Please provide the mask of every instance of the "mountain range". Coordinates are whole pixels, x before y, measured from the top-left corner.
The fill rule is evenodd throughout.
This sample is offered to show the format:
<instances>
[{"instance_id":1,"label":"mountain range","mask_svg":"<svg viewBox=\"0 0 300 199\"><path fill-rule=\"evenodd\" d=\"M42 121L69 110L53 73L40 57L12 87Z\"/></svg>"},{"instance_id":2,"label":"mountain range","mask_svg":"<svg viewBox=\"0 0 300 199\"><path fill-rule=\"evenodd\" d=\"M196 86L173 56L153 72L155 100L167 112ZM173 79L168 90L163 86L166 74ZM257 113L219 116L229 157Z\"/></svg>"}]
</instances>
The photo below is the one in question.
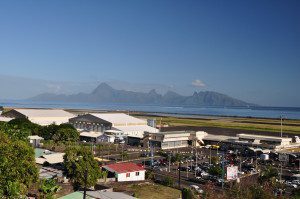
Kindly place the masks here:
<instances>
[{"instance_id":1,"label":"mountain range","mask_svg":"<svg viewBox=\"0 0 300 199\"><path fill-rule=\"evenodd\" d=\"M90 93L81 93L69 95L60 94L44 93L31 98L28 100L37 101L53 101L68 102L91 103L126 103L130 104L151 105L155 105L198 106L217 106L236 107L251 106L255 106L254 104L248 103L217 92L210 91L206 91L194 92L194 94L190 96L184 96L179 94L175 92L169 91L162 95L157 93L154 89L147 93L122 90L118 90L113 88L106 83L102 83Z\"/></svg>"}]
</instances>

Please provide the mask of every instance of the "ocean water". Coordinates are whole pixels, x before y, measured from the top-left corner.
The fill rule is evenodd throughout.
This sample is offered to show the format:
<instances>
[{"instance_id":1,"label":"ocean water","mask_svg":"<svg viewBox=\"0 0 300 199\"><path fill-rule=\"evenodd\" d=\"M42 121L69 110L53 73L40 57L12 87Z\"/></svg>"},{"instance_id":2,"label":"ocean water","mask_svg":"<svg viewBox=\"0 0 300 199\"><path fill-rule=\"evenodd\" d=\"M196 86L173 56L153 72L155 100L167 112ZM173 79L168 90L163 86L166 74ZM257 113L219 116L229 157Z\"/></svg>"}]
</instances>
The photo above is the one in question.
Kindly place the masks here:
<instances>
[{"instance_id":1,"label":"ocean water","mask_svg":"<svg viewBox=\"0 0 300 199\"><path fill-rule=\"evenodd\" d=\"M8 107L31 108L55 108L78 109L86 109L104 111L139 111L144 112L155 113L159 115L175 115L184 117L187 116L193 117L214 116L226 116L249 117L272 118L280 118L280 116L287 119L300 119L300 107L250 107L246 108L226 107L192 107L170 106L144 105L120 104L99 104L77 103L70 103L48 102L19 101L0 101L0 106Z\"/></svg>"}]
</instances>

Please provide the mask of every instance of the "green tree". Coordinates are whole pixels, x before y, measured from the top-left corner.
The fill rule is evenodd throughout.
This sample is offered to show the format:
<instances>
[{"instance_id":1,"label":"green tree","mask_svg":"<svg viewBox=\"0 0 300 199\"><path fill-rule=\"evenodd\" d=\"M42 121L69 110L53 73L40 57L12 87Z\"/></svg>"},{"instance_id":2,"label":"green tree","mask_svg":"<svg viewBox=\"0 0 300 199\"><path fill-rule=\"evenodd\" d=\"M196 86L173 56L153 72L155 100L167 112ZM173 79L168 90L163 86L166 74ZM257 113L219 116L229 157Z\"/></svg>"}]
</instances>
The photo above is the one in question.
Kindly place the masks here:
<instances>
[{"instance_id":1,"label":"green tree","mask_svg":"<svg viewBox=\"0 0 300 199\"><path fill-rule=\"evenodd\" d=\"M43 199L50 199L54 198L54 194L60 189L60 186L55 183L57 182L53 179L42 179L41 181L40 179L39 188L40 198Z\"/></svg>"},{"instance_id":2,"label":"green tree","mask_svg":"<svg viewBox=\"0 0 300 199\"><path fill-rule=\"evenodd\" d=\"M215 156L214 155L211 159L211 162L213 165L217 165L220 161L219 157Z\"/></svg>"},{"instance_id":3,"label":"green tree","mask_svg":"<svg viewBox=\"0 0 300 199\"><path fill-rule=\"evenodd\" d=\"M128 159L129 156L127 152L125 151L121 153L121 157L123 161L124 160Z\"/></svg>"},{"instance_id":4,"label":"green tree","mask_svg":"<svg viewBox=\"0 0 300 199\"><path fill-rule=\"evenodd\" d=\"M179 162L181 161L183 157L182 156L181 154L177 153L175 155L171 157L171 161L172 163Z\"/></svg>"},{"instance_id":5,"label":"green tree","mask_svg":"<svg viewBox=\"0 0 300 199\"><path fill-rule=\"evenodd\" d=\"M42 127L41 132L40 130L39 135L45 139L45 140L49 140L53 138L51 137L56 133L59 128L59 126L54 124L50 124L52 125L49 125Z\"/></svg>"},{"instance_id":6,"label":"green tree","mask_svg":"<svg viewBox=\"0 0 300 199\"><path fill-rule=\"evenodd\" d=\"M278 177L278 173L277 169L272 166L269 166L265 168L261 173L259 180L262 182L273 182L274 184L276 177Z\"/></svg>"},{"instance_id":7,"label":"green tree","mask_svg":"<svg viewBox=\"0 0 300 199\"><path fill-rule=\"evenodd\" d=\"M79 140L79 133L76 129L68 128L61 128L59 129L58 129L52 137L53 140L57 142L60 141L65 141L63 142L70 141L74 142Z\"/></svg>"},{"instance_id":8,"label":"green tree","mask_svg":"<svg viewBox=\"0 0 300 199\"><path fill-rule=\"evenodd\" d=\"M6 134L0 132L0 190L0 194L6 198L16 198L27 193L28 188L37 181L38 177L38 172L35 163L34 152L32 148L27 141L17 140L13 140L9 138Z\"/></svg>"},{"instance_id":9,"label":"green tree","mask_svg":"<svg viewBox=\"0 0 300 199\"><path fill-rule=\"evenodd\" d=\"M222 170L221 166L217 165L213 165L215 166L210 167L208 171L209 174L220 177L222 176Z\"/></svg>"},{"instance_id":10,"label":"green tree","mask_svg":"<svg viewBox=\"0 0 300 199\"><path fill-rule=\"evenodd\" d=\"M163 184L166 186L170 186L171 188L174 184L174 181L170 176L166 176L163 181Z\"/></svg>"},{"instance_id":11,"label":"green tree","mask_svg":"<svg viewBox=\"0 0 300 199\"><path fill-rule=\"evenodd\" d=\"M108 175L108 171L102 170L100 172L100 178L104 180L104 182L106 182Z\"/></svg>"},{"instance_id":12,"label":"green tree","mask_svg":"<svg viewBox=\"0 0 300 199\"><path fill-rule=\"evenodd\" d=\"M65 172L68 178L69 177L73 183L74 188L75 190L79 188L80 187L84 187L85 185L85 180L86 182L86 186L89 187L94 186L101 175L101 171L99 166L92 153L88 148L74 146L66 149L64 159Z\"/></svg>"},{"instance_id":13,"label":"green tree","mask_svg":"<svg viewBox=\"0 0 300 199\"><path fill-rule=\"evenodd\" d=\"M4 122L1 122L0 125L0 130L1 132L6 134L11 139L18 140L22 140L26 141L28 140L28 136L31 135L31 130L27 128L24 127L26 126L19 125L15 125Z\"/></svg>"},{"instance_id":14,"label":"green tree","mask_svg":"<svg viewBox=\"0 0 300 199\"><path fill-rule=\"evenodd\" d=\"M153 171L147 170L146 170L145 174L145 178L149 180L154 180L155 176L153 175L155 175Z\"/></svg>"},{"instance_id":15,"label":"green tree","mask_svg":"<svg viewBox=\"0 0 300 199\"><path fill-rule=\"evenodd\" d=\"M33 123L29 120L26 118L17 118L12 120L7 123L10 127L10 128L22 130L27 130L32 135L38 135L42 127L40 125Z\"/></svg>"}]
</instances>

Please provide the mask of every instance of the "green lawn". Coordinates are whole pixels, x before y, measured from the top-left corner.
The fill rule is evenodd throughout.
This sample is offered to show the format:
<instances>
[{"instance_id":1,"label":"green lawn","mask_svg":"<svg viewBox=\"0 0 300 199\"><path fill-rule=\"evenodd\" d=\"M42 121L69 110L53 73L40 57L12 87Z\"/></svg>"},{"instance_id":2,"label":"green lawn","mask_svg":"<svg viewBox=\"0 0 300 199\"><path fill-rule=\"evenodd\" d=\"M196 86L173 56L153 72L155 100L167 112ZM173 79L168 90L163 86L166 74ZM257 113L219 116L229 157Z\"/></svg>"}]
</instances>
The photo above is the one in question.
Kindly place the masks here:
<instances>
[{"instance_id":1,"label":"green lawn","mask_svg":"<svg viewBox=\"0 0 300 199\"><path fill-rule=\"evenodd\" d=\"M126 188L129 190L130 190L135 193L135 197L142 199L176 199L180 198L181 194L180 190L179 190L161 185L157 184L139 184L141 185L133 184L135 185L130 185Z\"/></svg>"},{"instance_id":2,"label":"green lawn","mask_svg":"<svg viewBox=\"0 0 300 199\"><path fill-rule=\"evenodd\" d=\"M252 130L262 131L275 132L280 132L280 119L274 119L246 118L224 117L210 117L210 119L199 119L187 118L165 117L152 117L144 116L140 115L140 117L156 119L158 124L162 123L171 126L198 126L227 128L235 129ZM283 120L283 132L287 133L300 134L300 120Z\"/></svg>"}]
</instances>

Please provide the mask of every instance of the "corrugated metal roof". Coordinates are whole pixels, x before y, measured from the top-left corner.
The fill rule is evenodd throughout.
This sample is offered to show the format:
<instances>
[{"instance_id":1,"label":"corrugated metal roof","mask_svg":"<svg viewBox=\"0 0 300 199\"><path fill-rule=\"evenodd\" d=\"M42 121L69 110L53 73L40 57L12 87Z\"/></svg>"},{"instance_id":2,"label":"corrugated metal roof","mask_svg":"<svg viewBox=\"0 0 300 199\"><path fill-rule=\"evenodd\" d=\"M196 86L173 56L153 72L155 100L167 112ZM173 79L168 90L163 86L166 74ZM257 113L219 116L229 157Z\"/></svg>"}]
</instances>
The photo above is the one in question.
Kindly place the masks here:
<instances>
[{"instance_id":1,"label":"corrugated metal roof","mask_svg":"<svg viewBox=\"0 0 300 199\"><path fill-rule=\"evenodd\" d=\"M101 136L102 135L104 134L100 132L93 132L83 131L85 132L81 132L80 135L80 136L87 137L96 138Z\"/></svg>"},{"instance_id":2,"label":"corrugated metal roof","mask_svg":"<svg viewBox=\"0 0 300 199\"><path fill-rule=\"evenodd\" d=\"M115 129L125 132L129 132L140 131L154 133L158 132L159 130L155 128L145 125L136 125L132 126L118 126L113 129Z\"/></svg>"},{"instance_id":3,"label":"corrugated metal roof","mask_svg":"<svg viewBox=\"0 0 300 199\"><path fill-rule=\"evenodd\" d=\"M32 122L41 125L49 125L53 123L58 124L66 123L68 122L70 118L75 117L75 115L63 110L59 109L14 109L4 113L5 116L10 117L15 117L17 118L23 116L21 117L26 117Z\"/></svg>"},{"instance_id":4,"label":"corrugated metal roof","mask_svg":"<svg viewBox=\"0 0 300 199\"><path fill-rule=\"evenodd\" d=\"M41 137L36 135L31 135L33 136L28 136L29 139L34 140L32 139L41 140L45 139Z\"/></svg>"},{"instance_id":5,"label":"corrugated metal roof","mask_svg":"<svg viewBox=\"0 0 300 199\"><path fill-rule=\"evenodd\" d=\"M135 199L135 197L130 196L121 192L104 191L87 191L87 195L93 197L93 198L106 199Z\"/></svg>"},{"instance_id":6,"label":"corrugated metal roof","mask_svg":"<svg viewBox=\"0 0 300 199\"><path fill-rule=\"evenodd\" d=\"M13 119L15 118L12 118L0 116L0 121L7 122L8 122Z\"/></svg>"},{"instance_id":7,"label":"corrugated metal roof","mask_svg":"<svg viewBox=\"0 0 300 199\"><path fill-rule=\"evenodd\" d=\"M70 117L70 118L75 116L75 115L61 109L14 109L18 112L28 117Z\"/></svg>"},{"instance_id":8,"label":"corrugated metal roof","mask_svg":"<svg viewBox=\"0 0 300 199\"><path fill-rule=\"evenodd\" d=\"M141 166L131 162L127 162L125 163L119 163L111 164L103 166L106 169L112 172L120 173L133 172L140 171L144 171L145 169Z\"/></svg>"},{"instance_id":9,"label":"corrugated metal roof","mask_svg":"<svg viewBox=\"0 0 300 199\"><path fill-rule=\"evenodd\" d=\"M74 192L70 194L60 197L59 199L82 199L83 197L83 193L78 191L76 192ZM94 197L87 196L86 199L94 199Z\"/></svg>"},{"instance_id":10,"label":"corrugated metal roof","mask_svg":"<svg viewBox=\"0 0 300 199\"><path fill-rule=\"evenodd\" d=\"M37 164L43 164L44 162L48 162L50 164L56 164L61 163L65 160L63 160L63 155L64 157L65 153L54 153L52 154L44 155L41 157L35 158Z\"/></svg>"},{"instance_id":11,"label":"corrugated metal roof","mask_svg":"<svg viewBox=\"0 0 300 199\"><path fill-rule=\"evenodd\" d=\"M87 114L83 115L80 115L76 117L70 119L70 122L87 122L98 123L108 125L112 125L111 122L109 122L105 120L95 116L91 114Z\"/></svg>"},{"instance_id":12,"label":"corrugated metal roof","mask_svg":"<svg viewBox=\"0 0 300 199\"><path fill-rule=\"evenodd\" d=\"M94 113L90 114L93 115L97 117L107 121L113 124L113 126L119 126L136 125L146 125L147 123L147 121L133 117L129 115L122 113Z\"/></svg>"}]
</instances>

